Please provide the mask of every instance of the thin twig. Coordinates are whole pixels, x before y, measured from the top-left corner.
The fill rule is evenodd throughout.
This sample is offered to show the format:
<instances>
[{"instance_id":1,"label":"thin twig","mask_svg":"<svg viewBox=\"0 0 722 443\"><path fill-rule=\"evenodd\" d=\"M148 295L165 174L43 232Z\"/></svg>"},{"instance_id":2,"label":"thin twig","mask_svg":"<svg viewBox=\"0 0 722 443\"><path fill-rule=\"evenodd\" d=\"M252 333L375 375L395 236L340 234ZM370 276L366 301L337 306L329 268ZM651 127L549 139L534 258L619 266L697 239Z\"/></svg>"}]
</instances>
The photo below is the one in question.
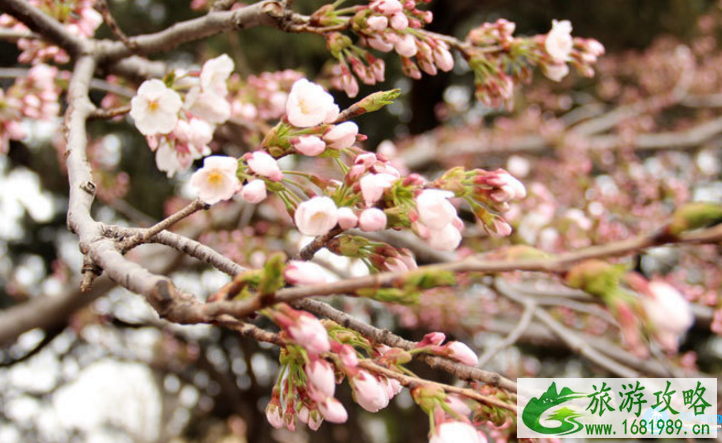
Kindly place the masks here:
<instances>
[{"instance_id":1,"label":"thin twig","mask_svg":"<svg viewBox=\"0 0 722 443\"><path fill-rule=\"evenodd\" d=\"M183 219L188 217L198 211L204 209L208 209L210 206L198 199L192 202L182 209L154 225L149 228L145 229L138 234L119 243L118 247L124 253L139 245L147 242L157 234Z\"/></svg>"},{"instance_id":2,"label":"thin twig","mask_svg":"<svg viewBox=\"0 0 722 443\"><path fill-rule=\"evenodd\" d=\"M507 335L505 339L493 346L486 349L480 358L477 366L484 367L496 354L510 346L515 344L528 328L537 308L537 304L531 299L524 299L524 310L519 321L515 328Z\"/></svg>"},{"instance_id":3,"label":"thin twig","mask_svg":"<svg viewBox=\"0 0 722 443\"><path fill-rule=\"evenodd\" d=\"M535 309L534 316L543 323L561 340L566 343L570 349L594 363L619 377L634 378L639 376L639 373L596 350L577 334L554 319L549 313L542 309ZM521 303L526 303L526 297L514 290L513 286L500 277L496 277L494 284L495 288L503 295L516 302Z\"/></svg>"}]
</instances>

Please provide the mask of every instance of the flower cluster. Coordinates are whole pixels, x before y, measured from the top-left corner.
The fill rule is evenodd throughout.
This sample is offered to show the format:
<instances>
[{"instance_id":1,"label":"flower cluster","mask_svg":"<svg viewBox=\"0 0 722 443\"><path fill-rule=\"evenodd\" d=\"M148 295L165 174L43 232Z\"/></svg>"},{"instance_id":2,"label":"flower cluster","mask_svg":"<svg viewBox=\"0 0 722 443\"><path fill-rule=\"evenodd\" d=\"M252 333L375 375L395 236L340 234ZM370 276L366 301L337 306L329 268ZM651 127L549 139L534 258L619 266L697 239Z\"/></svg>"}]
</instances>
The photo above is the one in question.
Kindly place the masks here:
<instances>
[{"instance_id":1,"label":"flower cluster","mask_svg":"<svg viewBox=\"0 0 722 443\"><path fill-rule=\"evenodd\" d=\"M504 19L500 19L493 23L486 23L470 31L466 40L471 47L462 52L475 76L476 96L481 102L491 107L511 107L514 84L531 80L533 66L540 66L544 75L554 81L559 81L569 73L568 63L572 64L580 74L591 77L594 72L591 67L604 52L604 48L598 41L591 39L575 38L571 36L572 27L569 21L554 21L552 29L548 34L527 38L514 37L515 24ZM489 51L489 47L499 47L500 51Z\"/></svg>"},{"instance_id":2,"label":"flower cluster","mask_svg":"<svg viewBox=\"0 0 722 443\"><path fill-rule=\"evenodd\" d=\"M9 140L22 140L26 135L21 123L22 119L26 118L34 120L51 120L57 117L61 107L58 102L60 89L56 83L59 72L57 68L42 64L39 64L30 69L27 76L18 80L9 88L5 92L0 88L0 153L7 153L9 146Z\"/></svg>"},{"instance_id":3,"label":"flower cluster","mask_svg":"<svg viewBox=\"0 0 722 443\"><path fill-rule=\"evenodd\" d=\"M307 424L311 430L317 430L323 420L335 423L344 423L349 415L343 405L334 397L336 384L345 377L352 388L355 401L367 411L376 412L388 406L390 400L401 391L401 385L397 380L374 374L359 367L359 360L364 356L354 348L358 347L372 357L383 358L385 352L392 351L387 347L373 347L369 341L360 335L330 322L326 328L309 314L281 304L267 313L300 348L290 344L283 348L281 356L282 367L278 381L266 410L268 421L274 427L295 430L297 420ZM287 269L286 274L297 274L299 269Z\"/></svg>"},{"instance_id":4,"label":"flower cluster","mask_svg":"<svg viewBox=\"0 0 722 443\"><path fill-rule=\"evenodd\" d=\"M147 137L149 145L156 153L156 166L170 177L177 172L187 170L193 161L210 154L209 144L213 137L215 126L225 122L231 116L231 105L227 99L228 93L227 81L234 67L233 61L226 54L205 62L200 73L184 73L172 74L163 81L155 79L145 81L140 87L137 94L131 101L130 114L140 132Z\"/></svg>"},{"instance_id":5,"label":"flower cluster","mask_svg":"<svg viewBox=\"0 0 722 443\"><path fill-rule=\"evenodd\" d=\"M28 3L60 22L69 33L84 37L92 37L103 21L101 14L94 9L95 0L76 0L72 2L61 2L50 0L29 0ZM18 62L36 64L51 61L60 64L66 63L70 60L67 52L57 46L48 44L42 40L31 38L20 38L17 44L22 51L18 58ZM29 32L28 27L6 14L1 14L0 19L0 27L12 29L16 31Z\"/></svg>"}]
</instances>

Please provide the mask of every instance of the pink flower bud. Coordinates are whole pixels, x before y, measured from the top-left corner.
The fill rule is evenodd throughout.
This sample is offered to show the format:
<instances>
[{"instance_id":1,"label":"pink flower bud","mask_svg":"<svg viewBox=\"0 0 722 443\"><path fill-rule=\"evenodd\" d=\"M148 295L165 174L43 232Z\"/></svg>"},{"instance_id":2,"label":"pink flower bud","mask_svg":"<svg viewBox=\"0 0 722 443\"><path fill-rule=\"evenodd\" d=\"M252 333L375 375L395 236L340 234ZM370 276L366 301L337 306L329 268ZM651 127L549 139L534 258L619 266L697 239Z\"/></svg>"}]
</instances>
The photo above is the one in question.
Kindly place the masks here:
<instances>
[{"instance_id":1,"label":"pink flower bud","mask_svg":"<svg viewBox=\"0 0 722 443\"><path fill-rule=\"evenodd\" d=\"M357 226L358 222L358 218L352 209L348 207L343 207L338 210L338 223L341 228L345 230L351 229Z\"/></svg>"},{"instance_id":2,"label":"pink flower bud","mask_svg":"<svg viewBox=\"0 0 722 443\"><path fill-rule=\"evenodd\" d=\"M421 347L432 346L439 346L445 341L446 337L444 333L438 332L433 332L425 335L423 339L416 346L417 348Z\"/></svg>"},{"instance_id":3,"label":"pink flower bud","mask_svg":"<svg viewBox=\"0 0 722 443\"><path fill-rule=\"evenodd\" d=\"M363 198L367 206L371 206L381 199L385 189L389 188L396 179L393 175L387 174L369 174L360 179L360 186Z\"/></svg>"},{"instance_id":4,"label":"pink flower bud","mask_svg":"<svg viewBox=\"0 0 722 443\"><path fill-rule=\"evenodd\" d=\"M386 390L387 395L390 400L400 393L403 387L399 381L395 379L389 378L382 378L382 384Z\"/></svg>"},{"instance_id":5,"label":"pink flower bud","mask_svg":"<svg viewBox=\"0 0 722 443\"><path fill-rule=\"evenodd\" d=\"M360 154L355 157L354 162L355 165L361 165L365 168L369 168L377 162L377 158L376 154L372 153L363 153L365 154Z\"/></svg>"},{"instance_id":6,"label":"pink flower bud","mask_svg":"<svg viewBox=\"0 0 722 443\"><path fill-rule=\"evenodd\" d=\"M319 410L322 415L324 419L332 423L343 423L347 421L348 417L347 413L345 409L341 403L336 399L332 397L328 397L322 402L318 404Z\"/></svg>"},{"instance_id":7,"label":"pink flower bud","mask_svg":"<svg viewBox=\"0 0 722 443\"><path fill-rule=\"evenodd\" d=\"M319 359L312 361L304 368L309 381L317 391L324 395L324 399L327 397L333 397L335 392L335 376L333 366L325 360Z\"/></svg>"},{"instance_id":8,"label":"pink flower bud","mask_svg":"<svg viewBox=\"0 0 722 443\"><path fill-rule=\"evenodd\" d=\"M460 416L464 417L468 417L472 412L468 405L458 396L453 394L448 394L445 401L451 409L455 412Z\"/></svg>"},{"instance_id":9,"label":"pink flower bud","mask_svg":"<svg viewBox=\"0 0 722 443\"><path fill-rule=\"evenodd\" d=\"M493 219L493 226L490 230L487 226L487 229L486 229L490 236L498 238L509 236L512 232L512 226L502 218L498 217Z\"/></svg>"},{"instance_id":10,"label":"pink flower bud","mask_svg":"<svg viewBox=\"0 0 722 443\"><path fill-rule=\"evenodd\" d=\"M345 93L351 98L357 97L359 90L359 86L357 81L355 77L349 72L341 76L341 86Z\"/></svg>"},{"instance_id":11,"label":"pink flower bud","mask_svg":"<svg viewBox=\"0 0 722 443\"><path fill-rule=\"evenodd\" d=\"M330 351L330 345L326 329L320 321L312 315L305 312L300 312L300 314L294 323L288 327L287 331L292 340L304 348L310 353L315 355Z\"/></svg>"},{"instance_id":12,"label":"pink flower bud","mask_svg":"<svg viewBox=\"0 0 722 443\"><path fill-rule=\"evenodd\" d=\"M266 185L263 180L256 179L245 185L242 190L241 195L245 201L252 204L256 204L261 202L266 199L267 195Z\"/></svg>"},{"instance_id":13,"label":"pink flower bud","mask_svg":"<svg viewBox=\"0 0 722 443\"><path fill-rule=\"evenodd\" d=\"M320 266L311 262L291 260L284 270L284 278L290 283L298 286L320 284L328 283L328 277L325 270Z\"/></svg>"},{"instance_id":14,"label":"pink flower bud","mask_svg":"<svg viewBox=\"0 0 722 443\"><path fill-rule=\"evenodd\" d=\"M405 30L409 26L409 21L406 15L402 11L394 14L391 18L390 23L392 28L401 31Z\"/></svg>"},{"instance_id":15,"label":"pink flower bud","mask_svg":"<svg viewBox=\"0 0 722 443\"><path fill-rule=\"evenodd\" d=\"M353 385L354 397L357 403L369 412L375 412L386 407L390 403L386 389L375 377L365 370L361 370L353 378Z\"/></svg>"},{"instance_id":16,"label":"pink flower bud","mask_svg":"<svg viewBox=\"0 0 722 443\"><path fill-rule=\"evenodd\" d=\"M324 141L320 137L313 135L304 135L299 137L295 137L290 140L292 147L298 152L304 155L311 156L317 156L325 151L326 145Z\"/></svg>"},{"instance_id":17,"label":"pink flower bud","mask_svg":"<svg viewBox=\"0 0 722 443\"><path fill-rule=\"evenodd\" d=\"M476 366L478 363L478 356L473 350L463 343L457 341L453 341L444 346L446 349L449 357L467 365L472 366Z\"/></svg>"},{"instance_id":18,"label":"pink flower bud","mask_svg":"<svg viewBox=\"0 0 722 443\"><path fill-rule=\"evenodd\" d=\"M370 8L379 12L385 15L391 15L396 13L402 11L403 7L399 0L377 0L370 4Z\"/></svg>"},{"instance_id":19,"label":"pink flower bud","mask_svg":"<svg viewBox=\"0 0 722 443\"><path fill-rule=\"evenodd\" d=\"M384 260L383 265L383 269L388 272L392 272L399 273L408 272L409 270L408 266L404 262L398 258L393 257L389 257Z\"/></svg>"},{"instance_id":20,"label":"pink flower bud","mask_svg":"<svg viewBox=\"0 0 722 443\"><path fill-rule=\"evenodd\" d=\"M256 151L244 155L244 157L251 171L259 175L267 177L274 181L281 181L283 177L277 162L273 157L266 153L261 151Z\"/></svg>"},{"instance_id":21,"label":"pink flower bud","mask_svg":"<svg viewBox=\"0 0 722 443\"><path fill-rule=\"evenodd\" d=\"M372 16L367 20L367 24L372 31L380 32L385 30L388 26L388 18L384 16Z\"/></svg>"},{"instance_id":22,"label":"pink flower bud","mask_svg":"<svg viewBox=\"0 0 722 443\"><path fill-rule=\"evenodd\" d=\"M266 409L266 417L269 423L273 428L280 429L284 428L284 422L280 406L276 404L272 401L268 405Z\"/></svg>"},{"instance_id":23,"label":"pink flower bud","mask_svg":"<svg viewBox=\"0 0 722 443\"><path fill-rule=\"evenodd\" d=\"M393 44L385 41L377 35L374 36L366 40L367 44L372 48L377 50L381 52L390 52L394 48Z\"/></svg>"},{"instance_id":24,"label":"pink flower bud","mask_svg":"<svg viewBox=\"0 0 722 443\"><path fill-rule=\"evenodd\" d=\"M308 421L308 427L313 431L315 431L319 429L323 421L323 417L319 411L314 410L310 413Z\"/></svg>"},{"instance_id":25,"label":"pink flower bud","mask_svg":"<svg viewBox=\"0 0 722 443\"><path fill-rule=\"evenodd\" d=\"M445 72L448 72L452 70L454 65L454 60L453 56L450 51L440 46L438 46L433 52L434 62L438 68Z\"/></svg>"},{"instance_id":26,"label":"pink flower bud","mask_svg":"<svg viewBox=\"0 0 722 443\"><path fill-rule=\"evenodd\" d=\"M367 232L371 232L385 229L387 224L387 216L383 211L377 208L369 208L362 212L359 218L359 226L362 231Z\"/></svg>"},{"instance_id":27,"label":"pink flower bud","mask_svg":"<svg viewBox=\"0 0 722 443\"><path fill-rule=\"evenodd\" d=\"M334 126L324 134L324 140L328 143L328 147L339 150L352 146L356 139L358 132L358 126L352 122L345 122Z\"/></svg>"},{"instance_id":28,"label":"pink flower bud","mask_svg":"<svg viewBox=\"0 0 722 443\"><path fill-rule=\"evenodd\" d=\"M341 359L343 365L348 368L355 368L358 364L358 357L356 352L354 348L350 345L344 344L338 353Z\"/></svg>"},{"instance_id":29,"label":"pink flower bud","mask_svg":"<svg viewBox=\"0 0 722 443\"><path fill-rule=\"evenodd\" d=\"M385 78L385 62L381 59L376 59L370 66L373 74L377 82L383 82Z\"/></svg>"},{"instance_id":30,"label":"pink flower bud","mask_svg":"<svg viewBox=\"0 0 722 443\"><path fill-rule=\"evenodd\" d=\"M414 37L410 34L404 34L394 45L396 52L400 55L407 58L412 57L417 54L417 48Z\"/></svg>"}]
</instances>

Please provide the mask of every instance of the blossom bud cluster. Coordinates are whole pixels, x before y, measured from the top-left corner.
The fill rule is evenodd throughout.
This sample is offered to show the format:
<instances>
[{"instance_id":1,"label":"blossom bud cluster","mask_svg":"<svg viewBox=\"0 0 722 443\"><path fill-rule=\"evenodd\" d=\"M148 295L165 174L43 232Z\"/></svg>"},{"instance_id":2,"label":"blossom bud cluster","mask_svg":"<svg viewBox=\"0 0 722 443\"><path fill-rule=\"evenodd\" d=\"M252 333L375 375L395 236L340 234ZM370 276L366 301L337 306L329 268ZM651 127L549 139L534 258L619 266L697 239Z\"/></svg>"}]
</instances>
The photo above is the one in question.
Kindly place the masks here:
<instances>
[{"instance_id":1,"label":"blossom bud cluster","mask_svg":"<svg viewBox=\"0 0 722 443\"><path fill-rule=\"evenodd\" d=\"M103 18L99 12L94 9L95 0L78 0L71 2L64 2L37 0L28 0L29 4L61 23L69 33L83 37L92 37L97 29L103 22ZM34 38L20 38L17 43L21 52L18 58L19 63L36 64L51 61L60 64L67 64L70 60L68 53L57 46L49 44L42 40ZM26 26L7 14L1 14L0 19L0 28L7 28L22 32L30 32Z\"/></svg>"},{"instance_id":2,"label":"blossom bud cluster","mask_svg":"<svg viewBox=\"0 0 722 443\"><path fill-rule=\"evenodd\" d=\"M42 64L38 64L29 70L27 77L18 79L7 91L0 90L0 153L7 153L9 146L9 140L22 140L26 135L21 123L23 118L48 121L56 118L60 110L60 106L58 102L60 90L55 81L59 73L57 68Z\"/></svg>"},{"instance_id":3,"label":"blossom bud cluster","mask_svg":"<svg viewBox=\"0 0 722 443\"><path fill-rule=\"evenodd\" d=\"M293 341L304 349L306 354L300 353L292 346L288 346L282 351L281 360L283 366L266 411L268 421L273 427L295 430L297 420L307 424L311 430L317 430L324 419L333 423L344 423L348 417L346 410L340 401L334 397L337 383L346 377L353 390L353 398L362 408L374 413L388 406L390 400L402 390L401 384L397 380L378 375L359 367L359 354L352 344L362 346L370 356L382 359L385 353L390 353L393 349L383 346L373 348L367 340L356 333L333 324L328 332L320 322L305 312L296 311L282 304L269 311L269 315ZM284 274L297 274L300 268L289 270ZM301 267L300 262L292 265Z\"/></svg>"}]
</instances>

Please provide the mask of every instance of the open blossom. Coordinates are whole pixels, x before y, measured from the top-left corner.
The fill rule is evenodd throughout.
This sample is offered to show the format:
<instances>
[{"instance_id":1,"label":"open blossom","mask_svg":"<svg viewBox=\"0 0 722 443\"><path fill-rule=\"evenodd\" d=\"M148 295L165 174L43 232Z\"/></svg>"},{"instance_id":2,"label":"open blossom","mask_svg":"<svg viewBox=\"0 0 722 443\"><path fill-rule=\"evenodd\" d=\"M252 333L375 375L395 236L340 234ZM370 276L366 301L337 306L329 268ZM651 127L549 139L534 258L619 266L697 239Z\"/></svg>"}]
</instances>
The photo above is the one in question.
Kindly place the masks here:
<instances>
[{"instance_id":1,"label":"open blossom","mask_svg":"<svg viewBox=\"0 0 722 443\"><path fill-rule=\"evenodd\" d=\"M302 136L291 138L291 146L298 152L304 155L311 156L317 156L324 152L326 148L326 144L320 137L313 135L302 135Z\"/></svg>"},{"instance_id":2,"label":"open blossom","mask_svg":"<svg viewBox=\"0 0 722 443\"><path fill-rule=\"evenodd\" d=\"M257 179L252 181L244 186L241 194L243 199L247 202L252 204L256 204L261 202L266 199L267 195L267 190L265 182Z\"/></svg>"},{"instance_id":3,"label":"open blossom","mask_svg":"<svg viewBox=\"0 0 722 443\"><path fill-rule=\"evenodd\" d=\"M454 341L449 343L444 346L447 350L449 357L467 365L474 366L478 363L478 358L477 354L466 345L463 342Z\"/></svg>"},{"instance_id":4,"label":"open blossom","mask_svg":"<svg viewBox=\"0 0 722 443\"><path fill-rule=\"evenodd\" d=\"M370 208L363 211L359 217L359 227L362 231L371 232L385 229L387 224L387 216L381 209L375 208Z\"/></svg>"},{"instance_id":5,"label":"open blossom","mask_svg":"<svg viewBox=\"0 0 722 443\"><path fill-rule=\"evenodd\" d=\"M324 269L320 266L311 262L291 260L284 270L284 278L290 283L297 285L305 285L322 284L328 282L328 277Z\"/></svg>"},{"instance_id":6,"label":"open blossom","mask_svg":"<svg viewBox=\"0 0 722 443\"><path fill-rule=\"evenodd\" d=\"M477 432L477 430L469 423L457 421L453 421L443 423L437 426L436 431L430 438L429 443L484 443Z\"/></svg>"},{"instance_id":7,"label":"open blossom","mask_svg":"<svg viewBox=\"0 0 722 443\"><path fill-rule=\"evenodd\" d=\"M339 112L339 108L334 102L333 97L320 86L311 82L306 79L300 79L293 84L286 106L286 112L290 123L295 126L302 128L316 126L323 123L330 123L336 119Z\"/></svg>"},{"instance_id":8,"label":"open blossom","mask_svg":"<svg viewBox=\"0 0 722 443\"><path fill-rule=\"evenodd\" d=\"M200 83L203 90L209 92L213 92L223 99L228 94L227 81L234 68L234 62L228 55L224 54L220 56L209 60L205 62L202 68L200 76Z\"/></svg>"},{"instance_id":9,"label":"open blossom","mask_svg":"<svg viewBox=\"0 0 722 443\"><path fill-rule=\"evenodd\" d=\"M333 200L328 197L314 197L298 205L294 218L297 227L302 234L312 236L323 235L329 232L336 224L338 220L338 210Z\"/></svg>"},{"instance_id":10,"label":"open blossom","mask_svg":"<svg viewBox=\"0 0 722 443\"><path fill-rule=\"evenodd\" d=\"M225 97L219 95L212 91L206 91L197 86L192 88L187 95L184 107L195 116L200 118L213 124L221 124L227 121L231 115L231 105Z\"/></svg>"},{"instance_id":11,"label":"open blossom","mask_svg":"<svg viewBox=\"0 0 722 443\"><path fill-rule=\"evenodd\" d=\"M287 330L290 337L298 344L304 347L309 353L317 355L326 352L330 351L330 345L327 332L324 326L317 318L310 314L305 312L300 312L295 322L289 326Z\"/></svg>"},{"instance_id":12,"label":"open blossom","mask_svg":"<svg viewBox=\"0 0 722 443\"><path fill-rule=\"evenodd\" d=\"M141 133L145 135L166 134L172 131L175 127L178 121L178 114L182 105L182 101L179 94L169 88L160 80L156 79L144 81L138 90L138 94L131 100L131 107L130 114L134 121L136 126Z\"/></svg>"},{"instance_id":13,"label":"open blossom","mask_svg":"<svg viewBox=\"0 0 722 443\"><path fill-rule=\"evenodd\" d=\"M365 370L360 370L357 375L353 377L353 385L354 397L357 403L369 412L375 412L388 406L389 398L386 389L375 377Z\"/></svg>"},{"instance_id":14,"label":"open blossom","mask_svg":"<svg viewBox=\"0 0 722 443\"><path fill-rule=\"evenodd\" d=\"M245 155L244 158L253 173L269 178L274 181L282 181L283 175L279 167L277 162L273 157L266 153L261 151L255 151Z\"/></svg>"},{"instance_id":15,"label":"open blossom","mask_svg":"<svg viewBox=\"0 0 722 443\"><path fill-rule=\"evenodd\" d=\"M338 125L333 126L323 137L329 147L337 150L344 149L351 146L355 142L358 131L358 126L352 122L345 122Z\"/></svg>"},{"instance_id":16,"label":"open blossom","mask_svg":"<svg viewBox=\"0 0 722 443\"><path fill-rule=\"evenodd\" d=\"M241 184L236 175L238 166L238 162L235 158L223 156L211 156L204 159L204 166L191 176L190 185L197 190L199 198L206 203L213 204L223 200L230 199L241 188Z\"/></svg>"},{"instance_id":17,"label":"open blossom","mask_svg":"<svg viewBox=\"0 0 722 443\"><path fill-rule=\"evenodd\" d=\"M561 63L568 61L573 47L573 40L571 35L572 27L571 23L567 20L558 21L553 19L553 25L545 40L545 49L554 61Z\"/></svg>"}]
</instances>

